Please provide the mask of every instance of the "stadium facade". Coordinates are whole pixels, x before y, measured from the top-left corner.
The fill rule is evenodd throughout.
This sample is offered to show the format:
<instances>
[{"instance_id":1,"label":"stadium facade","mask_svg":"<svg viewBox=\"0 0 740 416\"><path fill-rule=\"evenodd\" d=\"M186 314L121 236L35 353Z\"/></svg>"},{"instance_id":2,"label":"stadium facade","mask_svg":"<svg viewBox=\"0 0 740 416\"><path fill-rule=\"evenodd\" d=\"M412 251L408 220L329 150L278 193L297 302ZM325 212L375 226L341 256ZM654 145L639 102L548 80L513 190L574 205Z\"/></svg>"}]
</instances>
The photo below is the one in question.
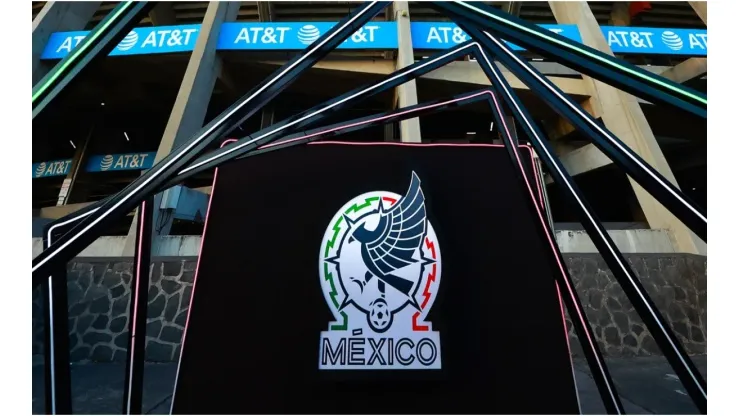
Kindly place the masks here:
<instances>
[{"instance_id":1,"label":"stadium facade","mask_svg":"<svg viewBox=\"0 0 740 416\"><path fill-rule=\"evenodd\" d=\"M358 2L170 2L158 4L101 64L78 81L33 122L33 255L41 251L40 231L44 224L115 193L155 163L357 6ZM705 2L487 2L522 18L706 93L707 41ZM396 2L283 92L271 106L239 128L233 136L242 137L467 39L466 35L442 15L420 3ZM549 139L623 252L706 254L706 245L666 210L510 73L504 73ZM539 70L700 205L706 206L706 122L679 117L673 110L645 102L539 56L520 50ZM62 58L115 6L116 2L33 2L33 79L36 83ZM483 103L349 134L346 140L421 142L490 142L498 140L490 110ZM163 195L154 229L163 239L154 248L156 256L195 256L214 173L210 172L191 179ZM343 118L354 118L463 93L489 84L476 62L468 57L364 102L343 114ZM563 252L596 252L554 184L547 185L549 213ZM133 249L132 212L80 256L130 256Z\"/></svg>"}]
</instances>

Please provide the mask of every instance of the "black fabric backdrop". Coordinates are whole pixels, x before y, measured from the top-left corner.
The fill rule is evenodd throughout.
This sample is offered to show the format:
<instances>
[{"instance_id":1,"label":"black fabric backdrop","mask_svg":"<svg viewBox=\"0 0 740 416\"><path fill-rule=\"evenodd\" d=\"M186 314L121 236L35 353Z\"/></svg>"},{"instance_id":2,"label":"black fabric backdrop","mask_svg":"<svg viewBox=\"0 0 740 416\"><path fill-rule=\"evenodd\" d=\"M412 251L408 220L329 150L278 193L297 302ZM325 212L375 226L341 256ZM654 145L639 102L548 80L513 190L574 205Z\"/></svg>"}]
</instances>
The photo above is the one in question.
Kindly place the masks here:
<instances>
[{"instance_id":1,"label":"black fabric backdrop","mask_svg":"<svg viewBox=\"0 0 740 416\"><path fill-rule=\"evenodd\" d=\"M219 169L205 235L175 399L174 413L519 413L575 414L579 412L554 275L547 256L553 256L550 246L537 235L540 220L530 216L525 191L515 180L515 171L504 148L473 146L404 146L379 143L375 145L323 144L283 150L237 162ZM367 191L384 190L404 194L412 169L420 176L429 218L437 233L442 254L442 273L439 292L428 318L441 336L442 370L318 371L319 337L332 319L320 288L317 263L322 237L332 216L348 200ZM521 150L528 176L534 185L529 151Z\"/></svg>"}]
</instances>

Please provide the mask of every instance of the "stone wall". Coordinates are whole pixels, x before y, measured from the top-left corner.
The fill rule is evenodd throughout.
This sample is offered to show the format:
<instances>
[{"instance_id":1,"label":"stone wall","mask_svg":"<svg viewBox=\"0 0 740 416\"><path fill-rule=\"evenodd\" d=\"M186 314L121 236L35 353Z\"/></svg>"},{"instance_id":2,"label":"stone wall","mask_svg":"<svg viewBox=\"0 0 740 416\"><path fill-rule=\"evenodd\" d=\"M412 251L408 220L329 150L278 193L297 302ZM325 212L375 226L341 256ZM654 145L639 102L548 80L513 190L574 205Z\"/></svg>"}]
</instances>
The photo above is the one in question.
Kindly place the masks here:
<instances>
[{"instance_id":1,"label":"stone wall","mask_svg":"<svg viewBox=\"0 0 740 416\"><path fill-rule=\"evenodd\" d=\"M131 297L132 261L110 260L97 260L88 262L81 260L68 264L68 287L70 346L70 360L74 362L85 360L102 361L125 361L128 332L128 323ZM153 262L150 269L150 287L148 293L146 344L146 361L163 362L177 360L191 295L196 259L179 259ZM43 329L41 297L34 293L33 312L33 354L43 354Z\"/></svg>"},{"instance_id":2,"label":"stone wall","mask_svg":"<svg viewBox=\"0 0 740 416\"><path fill-rule=\"evenodd\" d=\"M706 284L707 258L703 256L682 254L671 255L657 254L624 254L658 309L669 323L689 354L706 354L707 327ZM590 254L564 255L569 270L575 282L576 288L590 323L600 344L603 353L607 356L643 356L661 354L655 342L600 255ZM571 321L567 316L572 352L577 355L582 355Z\"/></svg>"},{"instance_id":3,"label":"stone wall","mask_svg":"<svg viewBox=\"0 0 740 416\"><path fill-rule=\"evenodd\" d=\"M125 359L128 331L128 319L131 297L132 261L128 259L78 259L68 266L69 321L71 361L121 361ZM677 335L691 354L706 354L706 257L680 254L625 254L627 258L660 310L669 321ZM565 258L590 321L603 351L607 356L652 355L660 353L653 339L601 258L598 254L565 254ZM160 259L151 265L146 338L146 360L162 362L177 360L191 294L196 262L194 258ZM38 291L34 291L33 306L33 354L43 354L43 328L41 300ZM573 353L581 356L580 348L569 318L567 318Z\"/></svg>"}]
</instances>

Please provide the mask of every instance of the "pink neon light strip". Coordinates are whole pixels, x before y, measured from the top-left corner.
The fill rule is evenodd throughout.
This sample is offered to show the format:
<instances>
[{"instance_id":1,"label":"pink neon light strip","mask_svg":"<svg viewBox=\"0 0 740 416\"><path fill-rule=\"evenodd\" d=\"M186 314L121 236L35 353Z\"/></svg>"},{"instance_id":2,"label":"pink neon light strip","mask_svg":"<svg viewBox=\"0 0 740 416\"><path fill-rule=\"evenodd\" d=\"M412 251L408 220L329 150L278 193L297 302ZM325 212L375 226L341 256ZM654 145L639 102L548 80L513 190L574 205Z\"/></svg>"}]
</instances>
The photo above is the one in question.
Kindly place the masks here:
<instances>
[{"instance_id":1,"label":"pink neon light strip","mask_svg":"<svg viewBox=\"0 0 740 416\"><path fill-rule=\"evenodd\" d=\"M467 96L430 105L410 110L399 112L392 115L388 115L369 120L367 120L337 127L309 135L274 143L267 144L260 147L257 149L265 149L276 146L327 134L336 131L388 119L397 117L400 115L417 112L428 109L438 107L483 95L490 93L487 91L481 91ZM333 143L331 142L322 142L325 143Z\"/></svg>"}]
</instances>

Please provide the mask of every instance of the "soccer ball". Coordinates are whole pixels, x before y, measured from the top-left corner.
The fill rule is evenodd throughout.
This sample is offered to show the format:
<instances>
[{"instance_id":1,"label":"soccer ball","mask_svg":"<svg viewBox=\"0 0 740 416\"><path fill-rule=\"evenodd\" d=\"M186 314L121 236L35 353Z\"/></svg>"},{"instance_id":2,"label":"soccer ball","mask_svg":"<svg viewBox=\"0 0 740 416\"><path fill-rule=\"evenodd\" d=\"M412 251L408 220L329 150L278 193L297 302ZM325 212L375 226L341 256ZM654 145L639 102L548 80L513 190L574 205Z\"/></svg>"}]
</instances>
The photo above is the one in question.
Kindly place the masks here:
<instances>
[{"instance_id":1,"label":"soccer ball","mask_svg":"<svg viewBox=\"0 0 740 416\"><path fill-rule=\"evenodd\" d=\"M380 333L384 332L389 328L392 321L392 315L385 300L383 299L377 299L372 304L368 316L368 323L373 330Z\"/></svg>"}]
</instances>

